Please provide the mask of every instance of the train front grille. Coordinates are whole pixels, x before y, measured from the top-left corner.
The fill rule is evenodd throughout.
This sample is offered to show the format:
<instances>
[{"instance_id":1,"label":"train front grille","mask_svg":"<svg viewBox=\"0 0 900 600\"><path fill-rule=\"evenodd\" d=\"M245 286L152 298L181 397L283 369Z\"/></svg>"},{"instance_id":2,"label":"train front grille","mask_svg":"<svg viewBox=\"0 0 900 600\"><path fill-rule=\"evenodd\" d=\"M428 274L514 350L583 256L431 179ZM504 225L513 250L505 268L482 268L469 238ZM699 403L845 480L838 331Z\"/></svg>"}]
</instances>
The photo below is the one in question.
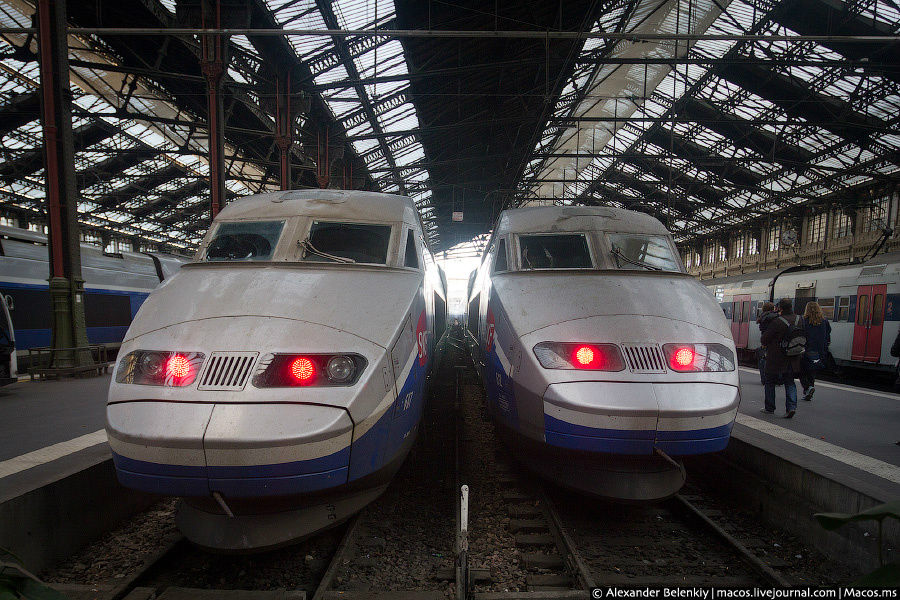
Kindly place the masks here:
<instances>
[{"instance_id":1,"label":"train front grille","mask_svg":"<svg viewBox=\"0 0 900 600\"><path fill-rule=\"evenodd\" d=\"M655 345L631 344L621 344L624 353L627 365L631 372L635 373L654 374L667 372L664 359L661 351L659 347Z\"/></svg>"},{"instance_id":2,"label":"train front grille","mask_svg":"<svg viewBox=\"0 0 900 600\"><path fill-rule=\"evenodd\" d=\"M251 373L258 354L254 352L215 352L211 355L201 376L198 390L226 391L235 391L243 389Z\"/></svg>"}]
</instances>

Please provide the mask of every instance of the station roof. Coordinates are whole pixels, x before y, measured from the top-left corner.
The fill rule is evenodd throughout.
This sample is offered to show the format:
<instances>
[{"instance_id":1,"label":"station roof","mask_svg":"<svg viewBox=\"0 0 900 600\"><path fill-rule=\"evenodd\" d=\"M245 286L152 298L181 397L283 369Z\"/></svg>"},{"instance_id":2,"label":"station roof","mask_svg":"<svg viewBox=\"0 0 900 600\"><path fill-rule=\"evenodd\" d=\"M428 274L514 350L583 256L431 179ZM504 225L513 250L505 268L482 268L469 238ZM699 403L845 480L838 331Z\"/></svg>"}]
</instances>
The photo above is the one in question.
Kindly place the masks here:
<instances>
[{"instance_id":1,"label":"station roof","mask_svg":"<svg viewBox=\"0 0 900 600\"><path fill-rule=\"evenodd\" d=\"M411 196L437 250L487 233L502 209L537 202L628 207L655 215L685 244L811 205L861 207L900 183L900 12L896 0L578 0L551 2L536 0L220 0L228 13L239 16L243 29L229 38L230 61L225 83L227 189L229 197L278 190L279 166L275 141L276 89L286 81L298 110L291 153L294 188L317 187L323 170L330 175L329 186L361 188ZM186 26L183 17L199 0L68 0L69 42L80 219L89 232L162 249L193 249L209 224L205 88L197 34L128 35L129 28L171 29ZM39 223L45 208L35 36L12 30L32 26L34 0L0 0L0 133L0 214ZM272 29L303 30L307 35L269 35Z\"/></svg>"}]
</instances>

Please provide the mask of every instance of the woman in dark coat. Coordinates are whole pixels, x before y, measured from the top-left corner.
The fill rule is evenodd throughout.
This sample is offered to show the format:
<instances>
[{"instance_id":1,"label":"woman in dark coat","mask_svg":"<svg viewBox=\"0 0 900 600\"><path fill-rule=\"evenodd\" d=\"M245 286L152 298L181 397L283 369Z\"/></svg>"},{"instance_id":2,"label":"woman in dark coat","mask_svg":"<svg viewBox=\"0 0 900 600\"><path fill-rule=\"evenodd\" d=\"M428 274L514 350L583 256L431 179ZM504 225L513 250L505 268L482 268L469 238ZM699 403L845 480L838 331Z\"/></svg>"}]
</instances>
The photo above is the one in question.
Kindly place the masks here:
<instances>
[{"instance_id":1,"label":"woman in dark coat","mask_svg":"<svg viewBox=\"0 0 900 600\"><path fill-rule=\"evenodd\" d=\"M801 363L801 369L799 378L804 391L803 400L811 401L815 391L815 372L824 369L826 354L830 345L831 326L828 320L824 317L820 305L816 302L809 302L806 306L803 317L803 326L807 337L806 348Z\"/></svg>"}]
</instances>

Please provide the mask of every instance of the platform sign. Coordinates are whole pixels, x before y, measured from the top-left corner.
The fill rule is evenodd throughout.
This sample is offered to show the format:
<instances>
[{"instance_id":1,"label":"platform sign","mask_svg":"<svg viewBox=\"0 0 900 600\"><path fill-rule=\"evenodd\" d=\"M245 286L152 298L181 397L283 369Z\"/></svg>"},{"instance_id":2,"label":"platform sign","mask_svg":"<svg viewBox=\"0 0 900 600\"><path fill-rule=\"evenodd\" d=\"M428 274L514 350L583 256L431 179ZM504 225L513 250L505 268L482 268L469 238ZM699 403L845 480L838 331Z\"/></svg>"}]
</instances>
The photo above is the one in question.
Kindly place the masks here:
<instances>
[{"instance_id":1,"label":"platform sign","mask_svg":"<svg viewBox=\"0 0 900 600\"><path fill-rule=\"evenodd\" d=\"M463 220L463 212L461 211L453 211L452 214L452 221L457 222L462 222Z\"/></svg>"}]
</instances>

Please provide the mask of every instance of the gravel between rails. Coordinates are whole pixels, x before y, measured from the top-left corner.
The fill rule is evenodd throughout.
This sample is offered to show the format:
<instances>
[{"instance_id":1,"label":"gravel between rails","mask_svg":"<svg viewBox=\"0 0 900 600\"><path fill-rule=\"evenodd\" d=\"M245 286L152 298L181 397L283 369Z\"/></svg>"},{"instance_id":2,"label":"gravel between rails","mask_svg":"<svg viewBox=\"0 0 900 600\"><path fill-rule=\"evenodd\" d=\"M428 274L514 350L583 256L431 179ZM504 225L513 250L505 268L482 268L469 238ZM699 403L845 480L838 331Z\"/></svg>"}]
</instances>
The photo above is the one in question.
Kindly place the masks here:
<instances>
[{"instance_id":1,"label":"gravel between rails","mask_svg":"<svg viewBox=\"0 0 900 600\"><path fill-rule=\"evenodd\" d=\"M97 585L115 585L139 568L169 540L179 535L174 520L176 499L168 498L157 503L126 521L99 540L89 545L56 567L41 574L42 579L51 583Z\"/></svg>"},{"instance_id":2,"label":"gravel between rails","mask_svg":"<svg viewBox=\"0 0 900 600\"><path fill-rule=\"evenodd\" d=\"M375 592L394 591L444 591L449 598L453 596L451 581L441 578L442 574L453 573L455 532L454 505L453 407L454 397L452 358L445 356L440 361L434 384L427 399L418 438L406 460L384 495L366 508L353 545L336 573L331 589L339 591Z\"/></svg>"},{"instance_id":3,"label":"gravel between rails","mask_svg":"<svg viewBox=\"0 0 900 600\"><path fill-rule=\"evenodd\" d=\"M503 489L498 481L497 456L505 452L496 437L491 423L485 412L484 388L471 368L461 378L462 391L461 404L463 422L461 430L461 482L469 486L469 569L489 569L491 579L490 583L476 583L473 587L474 592L500 592L527 591L526 580L527 573L521 563L521 554L508 527L510 519L507 512L508 503L502 497Z\"/></svg>"},{"instance_id":4,"label":"gravel between rails","mask_svg":"<svg viewBox=\"0 0 900 600\"><path fill-rule=\"evenodd\" d=\"M341 536L343 525L299 543L269 552L247 555L226 555L209 553L185 541L179 544L138 579L135 585L162 589L173 586L207 589L296 590L314 590ZM172 538L180 536L174 522L176 499L166 499L130 519L100 540L88 546L53 570L42 574L48 583L114 586L139 569Z\"/></svg>"}]
</instances>

